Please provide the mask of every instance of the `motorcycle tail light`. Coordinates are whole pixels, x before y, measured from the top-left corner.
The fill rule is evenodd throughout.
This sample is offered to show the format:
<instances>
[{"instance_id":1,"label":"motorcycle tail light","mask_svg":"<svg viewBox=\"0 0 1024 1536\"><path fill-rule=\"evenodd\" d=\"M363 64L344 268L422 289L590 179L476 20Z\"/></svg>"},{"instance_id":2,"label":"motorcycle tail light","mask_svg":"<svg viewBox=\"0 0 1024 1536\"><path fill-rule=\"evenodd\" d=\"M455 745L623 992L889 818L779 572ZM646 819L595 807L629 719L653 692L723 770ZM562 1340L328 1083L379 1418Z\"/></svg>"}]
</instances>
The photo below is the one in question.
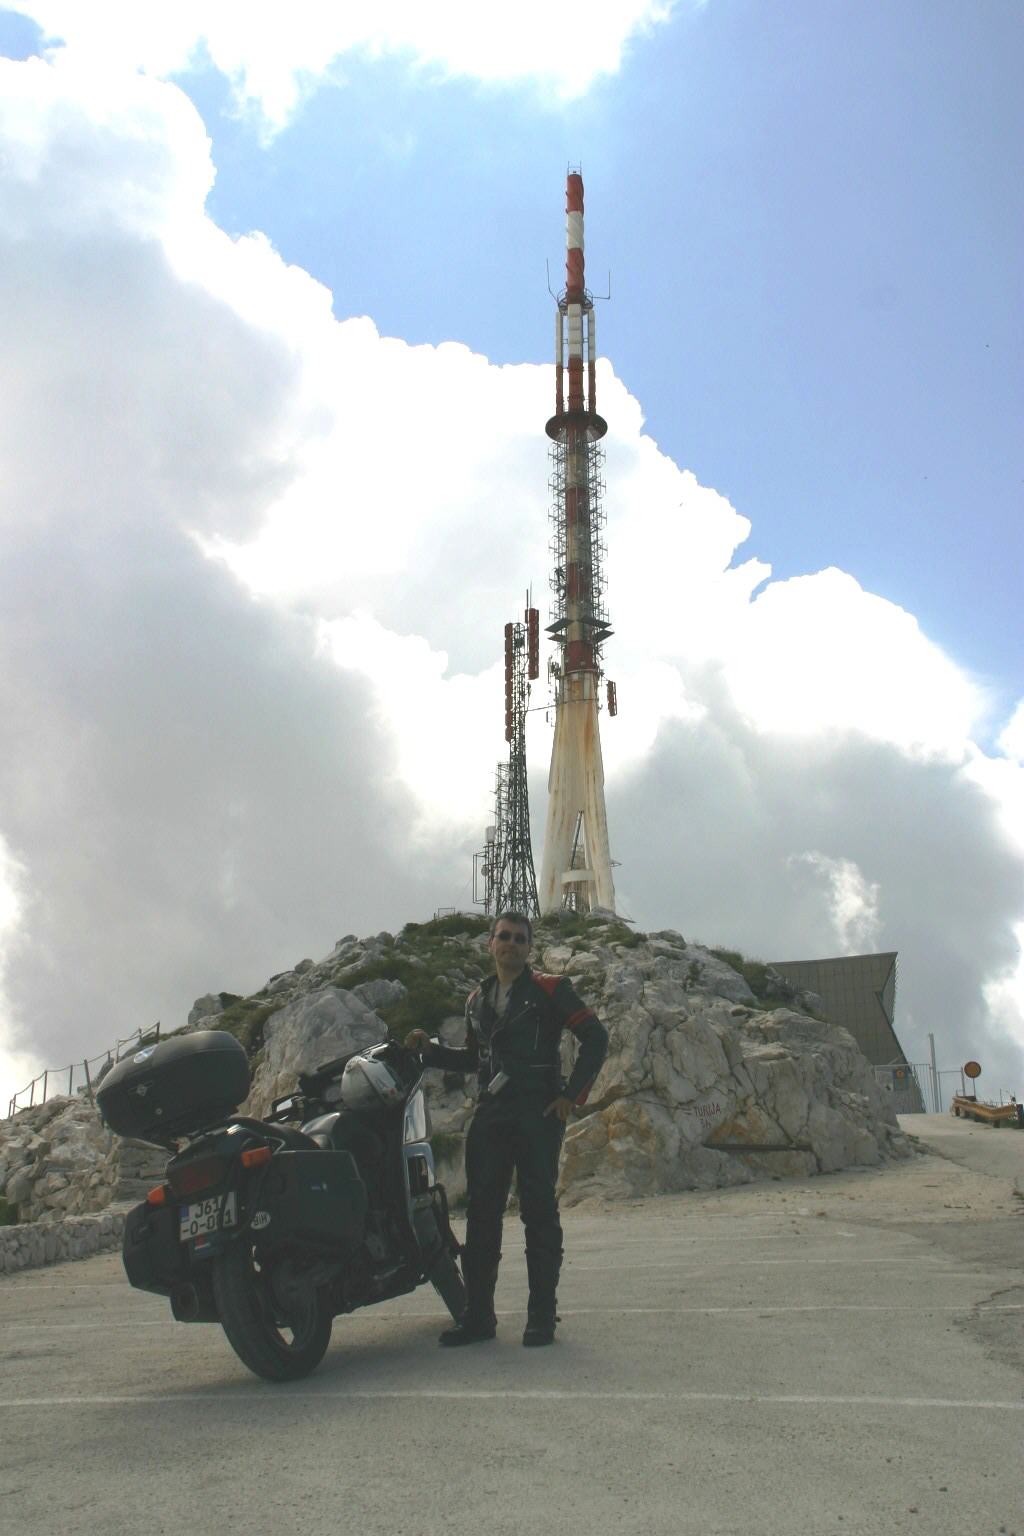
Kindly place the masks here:
<instances>
[{"instance_id":1,"label":"motorcycle tail light","mask_svg":"<svg viewBox=\"0 0 1024 1536\"><path fill-rule=\"evenodd\" d=\"M164 1205L167 1201L169 1190L168 1185L164 1184L156 1187L149 1190L146 1196L146 1203L153 1207Z\"/></svg>"},{"instance_id":2,"label":"motorcycle tail light","mask_svg":"<svg viewBox=\"0 0 1024 1536\"><path fill-rule=\"evenodd\" d=\"M270 1161L273 1155L272 1149L266 1145L249 1149L242 1153L240 1161L244 1167L249 1168L258 1167Z\"/></svg>"},{"instance_id":3,"label":"motorcycle tail light","mask_svg":"<svg viewBox=\"0 0 1024 1536\"><path fill-rule=\"evenodd\" d=\"M223 1178L226 1166L224 1160L218 1156L197 1160L179 1167L169 1175L169 1183L175 1196L181 1198L219 1183Z\"/></svg>"}]
</instances>

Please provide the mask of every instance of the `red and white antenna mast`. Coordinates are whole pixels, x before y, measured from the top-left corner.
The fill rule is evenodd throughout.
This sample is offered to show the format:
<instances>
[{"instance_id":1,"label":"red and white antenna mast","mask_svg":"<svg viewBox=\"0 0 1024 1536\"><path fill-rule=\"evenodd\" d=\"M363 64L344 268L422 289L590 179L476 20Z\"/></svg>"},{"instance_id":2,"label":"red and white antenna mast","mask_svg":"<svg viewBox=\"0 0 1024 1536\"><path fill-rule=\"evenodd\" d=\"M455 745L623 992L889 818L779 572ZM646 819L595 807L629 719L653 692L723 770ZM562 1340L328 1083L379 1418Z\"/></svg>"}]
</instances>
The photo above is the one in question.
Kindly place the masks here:
<instances>
[{"instance_id":1,"label":"red and white antenna mast","mask_svg":"<svg viewBox=\"0 0 1024 1536\"><path fill-rule=\"evenodd\" d=\"M604 777L599 728L599 703L602 645L611 633L604 604L603 559L603 450L600 445L608 427L596 409L596 333L593 300L584 283L584 197L582 176L574 170L567 177L566 287L555 303L555 413L545 426L551 440L552 612L548 630L559 647L559 658L550 665L555 687L555 729L549 777L549 798L539 901L543 913L567 906L584 911L597 906L615 910L604 795Z\"/></svg>"}]
</instances>

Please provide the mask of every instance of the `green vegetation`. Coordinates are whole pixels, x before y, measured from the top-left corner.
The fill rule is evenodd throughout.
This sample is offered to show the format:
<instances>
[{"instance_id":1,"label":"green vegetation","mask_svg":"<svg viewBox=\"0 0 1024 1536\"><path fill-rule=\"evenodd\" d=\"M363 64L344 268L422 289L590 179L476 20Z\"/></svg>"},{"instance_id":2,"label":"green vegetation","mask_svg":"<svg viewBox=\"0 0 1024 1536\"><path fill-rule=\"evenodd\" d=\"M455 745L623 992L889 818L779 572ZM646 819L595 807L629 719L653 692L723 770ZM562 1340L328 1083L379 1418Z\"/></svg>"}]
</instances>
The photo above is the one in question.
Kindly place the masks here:
<instances>
[{"instance_id":1,"label":"green vegetation","mask_svg":"<svg viewBox=\"0 0 1024 1536\"><path fill-rule=\"evenodd\" d=\"M401 936L411 942L423 939L457 937L468 933L472 938L489 931L491 918L478 914L454 913L422 923L410 922L403 927Z\"/></svg>"},{"instance_id":2,"label":"green vegetation","mask_svg":"<svg viewBox=\"0 0 1024 1536\"><path fill-rule=\"evenodd\" d=\"M610 932L606 935L602 935L601 943L611 945L620 945L626 948L636 948L645 941L645 935L637 932L622 923L609 924Z\"/></svg>"},{"instance_id":3,"label":"green vegetation","mask_svg":"<svg viewBox=\"0 0 1024 1536\"><path fill-rule=\"evenodd\" d=\"M541 919L534 925L535 939L556 943L559 939L564 939L584 936L588 931L588 925L584 918L576 913L567 912L556 917L548 917Z\"/></svg>"},{"instance_id":4,"label":"green vegetation","mask_svg":"<svg viewBox=\"0 0 1024 1536\"><path fill-rule=\"evenodd\" d=\"M398 976L407 986L407 995L394 1004L377 1010L387 1025L392 1036L401 1040L411 1029L420 1028L435 1032L445 1018L462 1011L465 998L442 978L433 977L426 973L413 970L411 980Z\"/></svg>"},{"instance_id":5,"label":"green vegetation","mask_svg":"<svg viewBox=\"0 0 1024 1536\"><path fill-rule=\"evenodd\" d=\"M235 998L216 1019L215 1026L234 1035L244 1047L250 1059L263 1049L264 1025L271 1015L280 1009L282 1002L277 1000L266 1002L257 996L248 998ZM221 994L228 997L232 994Z\"/></svg>"},{"instance_id":6,"label":"green vegetation","mask_svg":"<svg viewBox=\"0 0 1024 1536\"><path fill-rule=\"evenodd\" d=\"M768 998L770 987L767 975L768 967L764 962L748 959L739 952L723 948L711 948L709 952L742 975L758 999L762 1001Z\"/></svg>"},{"instance_id":7,"label":"green vegetation","mask_svg":"<svg viewBox=\"0 0 1024 1536\"><path fill-rule=\"evenodd\" d=\"M376 1011L386 1024L392 1037L402 1039L413 1027L435 1032L445 1017L461 1012L465 997L446 980L441 964L418 966L396 953L383 959L370 961L336 980L334 984L347 991L365 982L381 979L400 981L405 987L407 995L392 1004L379 1007ZM445 965L452 966L451 952L445 956Z\"/></svg>"},{"instance_id":8,"label":"green vegetation","mask_svg":"<svg viewBox=\"0 0 1024 1536\"><path fill-rule=\"evenodd\" d=\"M0 1196L0 1227L14 1225L18 1223L17 1209L15 1206L8 1204L4 1197Z\"/></svg>"},{"instance_id":9,"label":"green vegetation","mask_svg":"<svg viewBox=\"0 0 1024 1536\"><path fill-rule=\"evenodd\" d=\"M535 926L535 939L538 944L549 944L575 938L589 939L605 946L619 944L630 949L636 947L644 941L644 935L636 932L621 920L613 920L603 925L591 921L577 913L566 913L554 918L541 919Z\"/></svg>"}]
</instances>

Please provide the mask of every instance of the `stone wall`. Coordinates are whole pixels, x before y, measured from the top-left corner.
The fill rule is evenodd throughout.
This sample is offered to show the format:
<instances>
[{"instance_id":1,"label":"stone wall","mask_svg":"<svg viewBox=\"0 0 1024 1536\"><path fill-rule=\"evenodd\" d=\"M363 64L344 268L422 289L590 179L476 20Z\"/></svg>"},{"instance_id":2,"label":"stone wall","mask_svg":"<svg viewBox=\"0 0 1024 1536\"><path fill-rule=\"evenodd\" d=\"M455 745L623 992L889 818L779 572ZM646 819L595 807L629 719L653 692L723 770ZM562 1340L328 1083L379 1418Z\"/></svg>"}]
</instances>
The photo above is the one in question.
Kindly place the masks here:
<instances>
[{"instance_id":1,"label":"stone wall","mask_svg":"<svg viewBox=\"0 0 1024 1536\"><path fill-rule=\"evenodd\" d=\"M85 1258L104 1250L120 1249L126 1211L131 1208L129 1204L111 1206L98 1214L0 1227L0 1274L12 1274L23 1269L69 1260Z\"/></svg>"},{"instance_id":2,"label":"stone wall","mask_svg":"<svg viewBox=\"0 0 1024 1536\"><path fill-rule=\"evenodd\" d=\"M125 1211L161 1179L168 1154L146 1144L115 1137L104 1127L92 1102L86 1097L56 1097L0 1123L0 1194L17 1223L0 1227L0 1274L120 1247Z\"/></svg>"}]
</instances>

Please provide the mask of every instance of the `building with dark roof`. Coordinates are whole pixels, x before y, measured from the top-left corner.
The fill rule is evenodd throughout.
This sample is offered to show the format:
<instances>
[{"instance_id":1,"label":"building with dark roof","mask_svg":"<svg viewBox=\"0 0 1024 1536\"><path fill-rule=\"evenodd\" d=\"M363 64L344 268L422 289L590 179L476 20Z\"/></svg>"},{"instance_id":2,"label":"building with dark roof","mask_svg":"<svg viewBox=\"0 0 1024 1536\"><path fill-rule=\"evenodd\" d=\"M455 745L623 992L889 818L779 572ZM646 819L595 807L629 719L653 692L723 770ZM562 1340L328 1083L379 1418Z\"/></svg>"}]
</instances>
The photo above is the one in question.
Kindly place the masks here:
<instances>
[{"instance_id":1,"label":"building with dark roof","mask_svg":"<svg viewBox=\"0 0 1024 1536\"><path fill-rule=\"evenodd\" d=\"M827 1020L847 1029L875 1070L880 1085L893 1093L897 1113L923 1112L925 1108L920 1086L895 1032L894 1019L897 970L897 951L813 960L771 962L772 968L793 985L817 994L822 1000Z\"/></svg>"}]
</instances>

